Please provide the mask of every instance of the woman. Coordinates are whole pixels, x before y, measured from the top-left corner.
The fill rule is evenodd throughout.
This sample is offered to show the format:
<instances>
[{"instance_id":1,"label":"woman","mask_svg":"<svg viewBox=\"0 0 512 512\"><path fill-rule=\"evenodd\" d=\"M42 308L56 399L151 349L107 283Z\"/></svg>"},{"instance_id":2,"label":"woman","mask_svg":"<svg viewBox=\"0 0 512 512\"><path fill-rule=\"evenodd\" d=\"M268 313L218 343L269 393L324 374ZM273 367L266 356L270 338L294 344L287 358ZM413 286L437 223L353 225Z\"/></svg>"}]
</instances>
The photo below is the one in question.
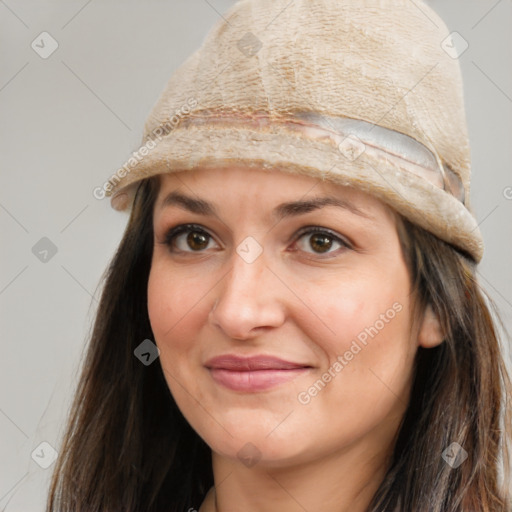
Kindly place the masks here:
<instances>
[{"instance_id":1,"label":"woman","mask_svg":"<svg viewBox=\"0 0 512 512\"><path fill-rule=\"evenodd\" d=\"M111 196L114 209L132 209L125 234L109 268L78 391L48 499L48 511L160 511L301 510L391 512L510 511L509 481L510 409L507 403L511 389L490 308L475 276L483 250L482 238L469 204L470 160L459 66L442 48L449 34L444 24L428 7L403 0L324 0L288 3L281 0L245 0L234 5L197 51L176 71L147 120L142 147L96 193Z\"/></svg>"}]
</instances>

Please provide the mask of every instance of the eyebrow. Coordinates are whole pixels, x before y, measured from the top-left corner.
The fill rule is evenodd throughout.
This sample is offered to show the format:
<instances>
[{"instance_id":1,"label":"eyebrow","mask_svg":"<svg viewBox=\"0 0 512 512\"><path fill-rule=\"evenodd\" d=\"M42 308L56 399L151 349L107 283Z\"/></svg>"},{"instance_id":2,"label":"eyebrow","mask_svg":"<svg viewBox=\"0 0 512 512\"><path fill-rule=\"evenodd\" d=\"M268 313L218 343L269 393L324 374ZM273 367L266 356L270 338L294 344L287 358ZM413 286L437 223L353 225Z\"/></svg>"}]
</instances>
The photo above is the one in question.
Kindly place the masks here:
<instances>
[{"instance_id":1,"label":"eyebrow","mask_svg":"<svg viewBox=\"0 0 512 512\"><path fill-rule=\"evenodd\" d=\"M346 200L330 196L322 196L311 199L287 202L281 204L274 208L272 212L273 217L279 220L308 213L322 208L326 206L335 206L347 210L356 215L373 220L375 219L370 214ZM171 206L176 206L193 213L205 216L219 216L216 207L211 203L205 200L191 197L175 191L173 191L166 196L162 201L159 208L160 211Z\"/></svg>"}]
</instances>

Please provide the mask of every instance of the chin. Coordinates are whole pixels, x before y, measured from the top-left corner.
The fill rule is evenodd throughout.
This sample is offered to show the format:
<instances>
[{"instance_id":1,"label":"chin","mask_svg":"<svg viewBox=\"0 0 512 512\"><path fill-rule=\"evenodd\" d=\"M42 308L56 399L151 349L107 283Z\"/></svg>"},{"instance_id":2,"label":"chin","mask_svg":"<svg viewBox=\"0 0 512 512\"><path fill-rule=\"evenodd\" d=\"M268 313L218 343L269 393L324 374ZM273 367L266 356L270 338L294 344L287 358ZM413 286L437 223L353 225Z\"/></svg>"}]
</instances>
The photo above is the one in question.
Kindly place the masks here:
<instances>
[{"instance_id":1,"label":"chin","mask_svg":"<svg viewBox=\"0 0 512 512\"><path fill-rule=\"evenodd\" d=\"M302 462L308 447L302 436L293 437L288 433L279 434L276 430L269 435L270 429L260 427L256 429L257 423L245 417L244 421L240 421L239 428L235 424L230 425L227 433L219 424L215 430L209 429L207 434L203 438L212 450L222 457L230 459L237 463L241 463L248 468L265 466L271 468L284 467ZM228 432L234 432L234 436L230 436Z\"/></svg>"}]
</instances>

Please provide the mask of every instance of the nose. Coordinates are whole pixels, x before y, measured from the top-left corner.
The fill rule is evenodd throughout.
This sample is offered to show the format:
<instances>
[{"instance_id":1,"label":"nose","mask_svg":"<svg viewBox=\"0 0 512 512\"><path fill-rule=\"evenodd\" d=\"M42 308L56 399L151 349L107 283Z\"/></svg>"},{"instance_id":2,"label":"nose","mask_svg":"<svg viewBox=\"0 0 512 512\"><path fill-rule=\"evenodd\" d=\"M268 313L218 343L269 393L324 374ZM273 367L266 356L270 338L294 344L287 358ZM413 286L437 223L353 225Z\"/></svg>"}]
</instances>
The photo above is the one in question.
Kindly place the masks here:
<instances>
[{"instance_id":1,"label":"nose","mask_svg":"<svg viewBox=\"0 0 512 512\"><path fill-rule=\"evenodd\" d=\"M278 327L284 322L286 293L290 294L290 292L269 266L263 252L254 261L248 262L234 250L231 262L231 268L215 289L217 290L214 304L210 313L210 322L218 329L222 330L224 335L232 339L243 340L250 339L261 334L265 330Z\"/></svg>"}]
</instances>

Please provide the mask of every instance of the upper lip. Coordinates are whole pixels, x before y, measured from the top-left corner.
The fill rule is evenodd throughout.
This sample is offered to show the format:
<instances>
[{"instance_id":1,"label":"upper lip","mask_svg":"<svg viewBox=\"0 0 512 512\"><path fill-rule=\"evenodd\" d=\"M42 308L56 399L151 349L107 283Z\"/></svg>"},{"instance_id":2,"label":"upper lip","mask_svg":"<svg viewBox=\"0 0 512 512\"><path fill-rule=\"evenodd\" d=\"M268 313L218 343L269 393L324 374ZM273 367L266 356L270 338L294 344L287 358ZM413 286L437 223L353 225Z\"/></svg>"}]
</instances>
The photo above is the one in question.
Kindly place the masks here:
<instances>
[{"instance_id":1,"label":"upper lip","mask_svg":"<svg viewBox=\"0 0 512 512\"><path fill-rule=\"evenodd\" d=\"M213 368L240 371L263 370L283 370L310 367L310 365L288 361L274 356L261 355L248 357L246 357L227 354L211 358L204 364L208 368Z\"/></svg>"}]
</instances>

